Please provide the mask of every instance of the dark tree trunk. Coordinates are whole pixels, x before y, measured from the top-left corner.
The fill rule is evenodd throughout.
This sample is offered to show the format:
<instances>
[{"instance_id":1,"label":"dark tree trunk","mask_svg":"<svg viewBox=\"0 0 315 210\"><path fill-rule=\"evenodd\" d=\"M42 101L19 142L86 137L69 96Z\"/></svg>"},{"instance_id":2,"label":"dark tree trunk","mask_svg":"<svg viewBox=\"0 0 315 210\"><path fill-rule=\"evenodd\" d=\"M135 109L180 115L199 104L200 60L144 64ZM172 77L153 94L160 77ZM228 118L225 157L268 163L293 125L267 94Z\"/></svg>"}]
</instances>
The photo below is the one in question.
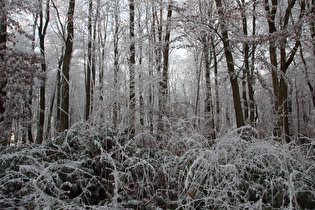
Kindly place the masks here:
<instances>
[{"instance_id":1,"label":"dark tree trunk","mask_svg":"<svg viewBox=\"0 0 315 210\"><path fill-rule=\"evenodd\" d=\"M210 40L208 40L207 35L203 35L202 40L203 46L203 50L205 69L206 91L205 108L206 122L207 122L206 126L209 127L208 138L211 139L215 139L216 135L215 133L214 114L212 100L212 91L210 77L210 60L211 62L210 55L210 50L209 43L210 45Z\"/></svg>"},{"instance_id":2,"label":"dark tree trunk","mask_svg":"<svg viewBox=\"0 0 315 210\"><path fill-rule=\"evenodd\" d=\"M91 106L91 77L92 59L92 4L93 6L92 0L89 0L89 5L88 30L88 57L86 73L85 72L86 78L85 84L86 96L85 117L85 120L88 120L90 116Z\"/></svg>"},{"instance_id":3,"label":"dark tree trunk","mask_svg":"<svg viewBox=\"0 0 315 210\"><path fill-rule=\"evenodd\" d=\"M222 40L224 45L224 49L230 80L232 90L233 94L234 110L235 108L236 123L238 128L244 126L244 121L243 114L240 97L238 81L237 80L237 76L234 67L233 54L232 56L231 48L228 35L228 32L225 24L224 17L223 9L221 0L216 0L216 3L220 17L220 25L222 36Z\"/></svg>"},{"instance_id":4,"label":"dark tree trunk","mask_svg":"<svg viewBox=\"0 0 315 210\"><path fill-rule=\"evenodd\" d=\"M63 131L69 128L69 98L70 100L69 93L69 77L70 63L72 54L73 46L74 31L73 24L73 20L75 4L75 0L69 0L69 5L67 19L68 17L67 32L67 37L65 45L65 51L63 59L62 71L61 94L61 107L60 126L60 130Z\"/></svg>"},{"instance_id":5,"label":"dark tree trunk","mask_svg":"<svg viewBox=\"0 0 315 210\"><path fill-rule=\"evenodd\" d=\"M288 143L290 140L290 131L289 116L290 104L288 104L288 89L286 81L284 76L288 68L292 62L297 51L300 45L300 41L297 40L287 59L286 46L287 41L286 37L283 37L280 44L280 67L278 70L277 52L277 48L274 40L271 39L269 42L269 46L270 60L272 67L272 77L273 85L275 100L275 106L276 124L274 128L274 136L280 139L284 133L285 139ZM277 30L276 23L276 15L278 7L278 1L276 0L272 1L272 8L270 8L269 0L265 0L265 9L268 14L267 16L268 20L269 32L270 34L274 34ZM284 21L280 23L283 30L287 28L292 8L295 4L296 0L293 0L288 2L284 17L280 20ZM305 8L305 2L304 0L300 2L301 8L301 12L299 18L300 19L303 17ZM280 76L278 72L281 72ZM280 77L280 80L277 78ZM301 28L300 31L301 34Z\"/></svg>"},{"instance_id":6,"label":"dark tree trunk","mask_svg":"<svg viewBox=\"0 0 315 210\"><path fill-rule=\"evenodd\" d=\"M6 67L4 62L7 40L7 14L5 0L0 0L0 57L1 69L4 73ZM9 144L8 137L4 134L6 131L6 129L4 125L5 121L5 116L4 118L5 111L4 102L5 104L6 93L4 89L6 86L6 81L0 81L0 126L1 124L0 131L0 145L7 145Z\"/></svg>"},{"instance_id":7,"label":"dark tree trunk","mask_svg":"<svg viewBox=\"0 0 315 210\"><path fill-rule=\"evenodd\" d=\"M42 83L40 87L40 94L39 102L40 106L39 115L39 119L37 129L37 133L35 142L38 144L41 144L43 140L44 132L45 112L45 92L46 72L45 48L45 41L46 31L49 23L50 13L50 9L49 7L50 1L48 0L46 2L46 11L45 24L43 18L42 1L40 1L40 10L39 19L40 23L38 29L39 39L40 43L41 61L41 70L44 75Z\"/></svg>"},{"instance_id":8,"label":"dark tree trunk","mask_svg":"<svg viewBox=\"0 0 315 210\"><path fill-rule=\"evenodd\" d=\"M120 70L119 63L119 53L118 49L119 37L119 13L118 2L116 6L115 4L115 12L114 16L115 20L114 42L114 85L114 94L115 96L113 104L113 123L116 128L118 125L118 115L119 111L118 100L119 91L118 78L119 68Z\"/></svg>"},{"instance_id":9,"label":"dark tree trunk","mask_svg":"<svg viewBox=\"0 0 315 210\"><path fill-rule=\"evenodd\" d=\"M57 71L55 85L54 90L51 97L49 112L48 120L47 125L46 136L49 137L49 136L51 137L54 135L50 134L51 132L52 127L51 124L51 120L53 113L55 98L57 98L57 100L55 100L60 102L60 71L62 64L62 58L63 58L62 54L60 58L59 58ZM60 113L59 109L60 103L56 102L56 108L57 112L56 119L57 122L61 118L57 118L60 117ZM58 125L57 127L55 123L55 128L58 128Z\"/></svg>"},{"instance_id":10,"label":"dark tree trunk","mask_svg":"<svg viewBox=\"0 0 315 210\"><path fill-rule=\"evenodd\" d=\"M0 61L1 63L4 62L4 58L6 49L7 35L7 14L6 9L5 0L0 0ZM5 85L5 81L2 81L0 84L0 124L3 120L4 122L4 117L1 115L3 115L5 111L4 104L4 99L6 95L5 91L4 90L6 83ZM0 64L4 66L2 67L5 68L4 64Z\"/></svg>"},{"instance_id":11,"label":"dark tree trunk","mask_svg":"<svg viewBox=\"0 0 315 210\"><path fill-rule=\"evenodd\" d=\"M130 137L133 138L135 134L135 129L134 125L135 121L135 104L136 106L135 97L135 65L136 61L135 56L135 15L134 0L129 0L130 18L130 45L129 49L130 53L129 62L129 74L130 78L129 89L129 103L130 119L129 123L131 127L130 132Z\"/></svg>"},{"instance_id":12,"label":"dark tree trunk","mask_svg":"<svg viewBox=\"0 0 315 210\"><path fill-rule=\"evenodd\" d=\"M61 132L60 127L61 117L60 119L61 113L61 73L63 60L64 54L64 48L63 46L61 51L62 53L59 59L58 67L57 71L56 80L56 100L56 114L55 127L57 131L57 132Z\"/></svg>"},{"instance_id":13,"label":"dark tree trunk","mask_svg":"<svg viewBox=\"0 0 315 210\"><path fill-rule=\"evenodd\" d=\"M242 81L243 89L243 96L244 110L245 114L244 116L245 120L249 120L250 125L254 125L254 116L255 110L254 112L255 106L254 101L253 80L253 73L250 68L249 61L250 58L249 45L248 43L244 43L243 47L244 61L244 66L245 66L243 74L243 83ZM242 20L243 30L244 35L246 36L248 35L247 24L246 9L245 4L245 0L240 0L242 1L238 1L239 6L241 9ZM255 14L253 17L253 33L255 36ZM252 62L254 62L254 47L253 45L252 54ZM255 3L254 1L253 11L254 9L253 14L255 11ZM247 83L247 92L246 93L246 81ZM247 93L248 92L248 101L247 98Z\"/></svg>"},{"instance_id":14,"label":"dark tree trunk","mask_svg":"<svg viewBox=\"0 0 315 210\"><path fill-rule=\"evenodd\" d=\"M255 109L254 92L253 83L254 85L254 80L253 75L254 77L255 59L255 51L256 47L255 44L253 44L251 50L251 66L249 70L248 68L247 74L248 72L247 79L248 91L249 99L250 117L250 122L253 127L255 123ZM253 18L252 23L253 21L252 30L253 36L257 35L256 34L256 18L255 14L256 10L256 1L254 0L253 7ZM247 32L247 29L246 30Z\"/></svg>"},{"instance_id":15,"label":"dark tree trunk","mask_svg":"<svg viewBox=\"0 0 315 210\"><path fill-rule=\"evenodd\" d=\"M165 33L163 51L163 69L162 73L161 94L162 104L161 102L162 107L159 108L162 109L163 113L165 110L165 105L167 104L168 98L168 80L169 68L168 70L169 64L169 56L170 36L170 23L172 15L172 6L171 4L168 5L167 20L167 21L165 29Z\"/></svg>"},{"instance_id":16,"label":"dark tree trunk","mask_svg":"<svg viewBox=\"0 0 315 210\"><path fill-rule=\"evenodd\" d=\"M220 117L220 108L219 93L219 89L218 72L218 64L216 52L215 46L213 38L213 36L211 36L211 45L213 53L214 67L215 85L215 95L216 113L216 121L215 123L216 127L216 131L219 131L220 127L221 120Z\"/></svg>"}]
</instances>

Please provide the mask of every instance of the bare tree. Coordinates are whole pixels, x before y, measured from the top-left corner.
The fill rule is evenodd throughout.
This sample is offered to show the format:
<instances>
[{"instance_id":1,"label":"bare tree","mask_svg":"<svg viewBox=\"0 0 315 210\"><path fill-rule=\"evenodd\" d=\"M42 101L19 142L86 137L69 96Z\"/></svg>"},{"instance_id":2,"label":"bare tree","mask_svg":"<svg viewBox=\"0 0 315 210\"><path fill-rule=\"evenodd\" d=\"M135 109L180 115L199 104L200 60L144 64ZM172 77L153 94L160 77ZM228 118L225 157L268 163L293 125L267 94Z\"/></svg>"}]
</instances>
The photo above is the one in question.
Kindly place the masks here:
<instances>
[{"instance_id":1,"label":"bare tree","mask_svg":"<svg viewBox=\"0 0 315 210\"><path fill-rule=\"evenodd\" d=\"M45 39L47 28L49 23L50 15L50 0L46 0L45 19L45 23L44 21L44 17L42 5L42 0L39 0L39 5L40 9L39 14L39 21L38 32L40 45L41 61L41 69L44 75L45 73L46 75L46 68L45 49ZM45 76L40 87L39 95L39 105L40 103L39 117L37 129L37 133L35 142L38 144L41 144L43 140L44 133L45 113L45 103L46 81Z\"/></svg>"},{"instance_id":2,"label":"bare tree","mask_svg":"<svg viewBox=\"0 0 315 210\"><path fill-rule=\"evenodd\" d=\"M274 128L274 136L280 138L284 133L286 141L290 141L289 118L288 90L288 86L287 82L286 73L295 56L296 53L300 45L300 40L296 39L292 49L289 50L289 56L287 46L288 42L288 37L285 35L279 37L279 43L276 42L275 36L277 36L278 28L283 31L288 29L289 25L289 20L291 15L292 9L296 3L296 0L289 0L284 12L281 17L279 23L277 20L277 13L280 9L277 5L281 2L277 0L270 1L265 0L265 10L267 13L267 18L269 29L269 34L274 37L269 40L269 50L270 62L272 66L271 70L272 76L273 91L275 98L275 107L274 107L277 120L276 124ZM305 0L301 0L300 3L300 14L297 20L301 20L304 15L305 5ZM296 32L297 38L301 33L301 26L296 26ZM280 61L278 61L278 49L280 52Z\"/></svg>"},{"instance_id":3,"label":"bare tree","mask_svg":"<svg viewBox=\"0 0 315 210\"><path fill-rule=\"evenodd\" d=\"M92 17L93 1L91 0L89 0L88 19L88 50L87 63L85 75L86 79L85 80L86 100L85 113L85 120L88 120L90 116L91 106L91 87L92 61Z\"/></svg>"},{"instance_id":4,"label":"bare tree","mask_svg":"<svg viewBox=\"0 0 315 210\"><path fill-rule=\"evenodd\" d=\"M135 53L135 15L134 0L129 0L130 20L129 24L130 23L129 27L130 31L129 32L130 42L129 51L130 55L129 60L129 75L130 79L129 86L129 113L130 111L129 118L130 116L129 121L131 128L130 133L131 139L135 134L135 130L134 126L135 120L135 104L136 106L135 97L135 66L136 62Z\"/></svg>"},{"instance_id":5,"label":"bare tree","mask_svg":"<svg viewBox=\"0 0 315 210\"><path fill-rule=\"evenodd\" d=\"M220 0L216 0L216 3L220 20L221 38L222 41L224 46L224 51L228 69L229 76L233 94L233 99L236 118L236 121L237 127L241 127L245 125L243 115L242 107L240 98L239 87L236 72L235 72L233 56L229 39L228 30L225 18L224 9L222 5L222 1Z\"/></svg>"},{"instance_id":6,"label":"bare tree","mask_svg":"<svg viewBox=\"0 0 315 210\"><path fill-rule=\"evenodd\" d=\"M63 58L62 72L61 93L61 106L60 127L60 131L63 131L69 128L69 101L70 97L69 92L69 79L70 64L72 53L73 47L74 29L73 24L74 24L73 20L75 5L75 0L69 0L69 3L67 19L67 36L65 44L65 52Z\"/></svg>"},{"instance_id":7,"label":"bare tree","mask_svg":"<svg viewBox=\"0 0 315 210\"><path fill-rule=\"evenodd\" d=\"M4 58L6 49L7 41L7 20L6 1L4 0L0 0L0 61L3 69L4 68L5 68ZM5 109L4 105L5 101L6 93L4 89L6 85L6 81L2 81L1 79L0 84L0 123L1 125L4 121L4 117ZM3 132L5 132L4 129L0 129L0 134L1 138L4 138L4 136ZM0 143L1 145L3 144L2 139L0 139Z\"/></svg>"}]
</instances>

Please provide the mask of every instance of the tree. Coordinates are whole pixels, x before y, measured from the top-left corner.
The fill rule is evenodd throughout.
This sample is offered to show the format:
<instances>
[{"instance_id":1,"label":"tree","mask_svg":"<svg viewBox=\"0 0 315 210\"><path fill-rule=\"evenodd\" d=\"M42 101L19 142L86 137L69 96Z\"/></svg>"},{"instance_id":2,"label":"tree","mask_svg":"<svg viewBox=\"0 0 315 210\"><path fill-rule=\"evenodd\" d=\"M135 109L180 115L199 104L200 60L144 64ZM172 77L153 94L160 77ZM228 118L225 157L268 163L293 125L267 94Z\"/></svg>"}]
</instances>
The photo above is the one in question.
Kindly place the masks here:
<instances>
[{"instance_id":1,"label":"tree","mask_svg":"<svg viewBox=\"0 0 315 210\"><path fill-rule=\"evenodd\" d=\"M159 89L160 91L159 98L159 109L160 114L165 115L166 111L166 106L168 102L169 94L168 80L169 74L169 66L170 36L171 29L170 28L171 21L172 15L172 0L168 2L167 14L167 18L165 28L165 33L162 54L163 54L162 81L161 80ZM163 131L163 128L161 124L159 127L161 130L159 132ZM162 121L162 118L160 117L159 121Z\"/></svg>"},{"instance_id":2,"label":"tree","mask_svg":"<svg viewBox=\"0 0 315 210\"><path fill-rule=\"evenodd\" d=\"M0 125L1 145L8 145L11 141L11 133L14 132L14 142L22 141L26 141L26 134L27 130L32 124L31 105L34 95L27 93L32 93L32 88L35 87L35 80L41 81L41 73L38 72L37 66L39 61L37 55L33 52L33 48L32 36L14 19L20 15L14 16L13 14L17 11L27 14L33 10L15 2L1 1L0 4L1 21L0 26L0 104Z\"/></svg>"},{"instance_id":3,"label":"tree","mask_svg":"<svg viewBox=\"0 0 315 210\"><path fill-rule=\"evenodd\" d=\"M39 5L40 9L39 14L39 21L38 32L40 45L41 61L41 69L44 75L45 73L46 75L46 68L45 49L45 39L47 28L49 23L50 15L50 0L46 0L45 18L45 22L43 21L44 17L42 5L42 0L39 0ZM39 96L40 94L39 103L40 104L39 111L39 117L37 129L36 143L38 144L42 143L44 134L45 112L45 97L46 87L45 89L46 84L45 83L46 81L45 76L40 87Z\"/></svg>"},{"instance_id":4,"label":"tree","mask_svg":"<svg viewBox=\"0 0 315 210\"><path fill-rule=\"evenodd\" d=\"M120 110L118 103L119 83L118 85L118 74L120 69L119 58L119 39L120 27L119 8L119 0L115 1L114 10L114 20L115 24L114 29L114 76L113 80L114 84L114 95L113 114L113 123L116 128L118 125L118 120L119 108Z\"/></svg>"},{"instance_id":5,"label":"tree","mask_svg":"<svg viewBox=\"0 0 315 210\"><path fill-rule=\"evenodd\" d=\"M75 0L69 0L69 4L67 18L67 37L65 43L65 52L63 57L61 87L61 106L60 127L60 131L63 131L69 128L69 101L70 97L69 90L69 79L70 64L72 53L73 48L74 30L73 24L74 24L73 20L75 5Z\"/></svg>"},{"instance_id":6,"label":"tree","mask_svg":"<svg viewBox=\"0 0 315 210\"><path fill-rule=\"evenodd\" d=\"M92 17L93 1L91 0L89 0L88 19L88 50L87 65L85 75L86 79L85 83L86 95L85 117L85 120L88 120L90 116L91 106L91 88L93 88L91 84L92 65Z\"/></svg>"},{"instance_id":7,"label":"tree","mask_svg":"<svg viewBox=\"0 0 315 210\"><path fill-rule=\"evenodd\" d=\"M7 34L7 16L6 5L5 0L0 0L0 59L1 65L4 69L5 67L4 59L6 50ZM0 125L2 125L4 120L5 107L4 106L6 94L5 90L6 82L7 81L0 80ZM0 134L1 138L4 138L4 133L3 135L4 130L2 129L0 129ZM0 139L0 143L2 146L3 142L2 141L6 139Z\"/></svg>"},{"instance_id":8,"label":"tree","mask_svg":"<svg viewBox=\"0 0 315 210\"><path fill-rule=\"evenodd\" d=\"M279 34L278 28L284 32L288 30L290 18L290 15L292 18L292 8L296 5L296 0L292 0L288 1L284 12L279 13L280 8L279 5L280 1L276 0L271 1L265 0L265 10L267 13L267 18L269 30L269 34L273 37L269 41L269 52L271 68L272 77L273 91L275 99L274 107L276 118L276 124L274 128L274 136L280 139L284 133L287 142L290 141L289 109L290 109L288 101L288 87L286 75L288 69L293 60L300 45L301 44L299 38L295 38L294 37L295 42L292 48L288 50L288 35L285 34L279 37L278 32ZM299 22L304 15L305 5L305 0L300 1L300 13L298 19ZM301 32L301 26L294 24L292 19L292 25L297 28L294 33L298 37L300 36ZM280 51L280 61L278 61L278 51ZM279 21L278 21L277 15L280 16ZM274 38L278 37L277 39Z\"/></svg>"},{"instance_id":9,"label":"tree","mask_svg":"<svg viewBox=\"0 0 315 210\"><path fill-rule=\"evenodd\" d=\"M233 56L229 39L227 24L226 23L224 11L221 0L216 0L216 4L218 11L220 23L221 35L221 40L223 43L224 47L224 51L227 64L230 81L233 94L234 110L235 110L236 120L237 127L241 127L245 125L244 121L243 114L240 97L239 88L237 77L237 75L235 71L234 64Z\"/></svg>"},{"instance_id":10,"label":"tree","mask_svg":"<svg viewBox=\"0 0 315 210\"><path fill-rule=\"evenodd\" d=\"M129 60L129 75L130 79L129 84L129 104L130 118L129 122L132 127L130 131L130 135L132 139L135 134L135 130L134 126L135 120L135 108L136 104L135 99L135 66L136 62L135 53L135 15L134 0L129 0L130 19L129 32L130 42L129 51L130 55Z\"/></svg>"}]
</instances>

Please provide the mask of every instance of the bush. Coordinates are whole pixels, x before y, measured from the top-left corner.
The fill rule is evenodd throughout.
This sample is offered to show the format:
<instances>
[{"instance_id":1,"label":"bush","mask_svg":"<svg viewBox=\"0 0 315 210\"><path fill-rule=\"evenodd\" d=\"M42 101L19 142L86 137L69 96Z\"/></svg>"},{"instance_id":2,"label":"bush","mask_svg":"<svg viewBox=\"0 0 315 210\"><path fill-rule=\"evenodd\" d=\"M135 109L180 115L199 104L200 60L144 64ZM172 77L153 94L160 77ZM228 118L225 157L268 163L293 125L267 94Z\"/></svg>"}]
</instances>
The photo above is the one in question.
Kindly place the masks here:
<instances>
[{"instance_id":1,"label":"bush","mask_svg":"<svg viewBox=\"0 0 315 210\"><path fill-rule=\"evenodd\" d=\"M241 132L235 131L231 132L209 144L208 140L196 132L192 132L183 134L180 130L173 130L164 148L154 146L140 147L135 140L128 140L125 132L108 127L96 127L83 123L79 123L53 141L46 141L43 145L27 144L2 148L0 156L0 208L9 208L42 209L46 207L56 209L101 209L129 209L216 209L244 208L255 209L282 208L312 208L315 204L315 178L314 157L311 152L314 140L310 139L308 144L299 145L294 141L289 144L276 142L271 139L257 139L251 136L251 141L244 140Z\"/></svg>"}]
</instances>

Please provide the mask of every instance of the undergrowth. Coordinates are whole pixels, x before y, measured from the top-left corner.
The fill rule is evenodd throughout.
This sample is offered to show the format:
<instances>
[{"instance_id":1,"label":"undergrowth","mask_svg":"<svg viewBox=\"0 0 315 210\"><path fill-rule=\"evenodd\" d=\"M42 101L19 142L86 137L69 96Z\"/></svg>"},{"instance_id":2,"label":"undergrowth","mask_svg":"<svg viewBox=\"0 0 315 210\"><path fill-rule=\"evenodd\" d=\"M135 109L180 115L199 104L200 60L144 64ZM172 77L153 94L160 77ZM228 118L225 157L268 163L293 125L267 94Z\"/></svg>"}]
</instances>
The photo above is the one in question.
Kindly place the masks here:
<instances>
[{"instance_id":1,"label":"undergrowth","mask_svg":"<svg viewBox=\"0 0 315 210\"><path fill-rule=\"evenodd\" d=\"M142 133L130 140L125 131L106 127L97 127L84 123L80 123L63 133L55 141L46 141L42 145L26 144L1 148L0 161L0 208L40 209L163 209L271 209L275 208L310 209L315 206L315 182L314 139L309 139L301 145L298 138L289 144L275 141L271 138L259 139L253 136L247 138L238 130L232 131L211 142L198 133L192 130L184 132L180 125L172 126L162 145L157 144L152 136Z\"/></svg>"}]
</instances>

